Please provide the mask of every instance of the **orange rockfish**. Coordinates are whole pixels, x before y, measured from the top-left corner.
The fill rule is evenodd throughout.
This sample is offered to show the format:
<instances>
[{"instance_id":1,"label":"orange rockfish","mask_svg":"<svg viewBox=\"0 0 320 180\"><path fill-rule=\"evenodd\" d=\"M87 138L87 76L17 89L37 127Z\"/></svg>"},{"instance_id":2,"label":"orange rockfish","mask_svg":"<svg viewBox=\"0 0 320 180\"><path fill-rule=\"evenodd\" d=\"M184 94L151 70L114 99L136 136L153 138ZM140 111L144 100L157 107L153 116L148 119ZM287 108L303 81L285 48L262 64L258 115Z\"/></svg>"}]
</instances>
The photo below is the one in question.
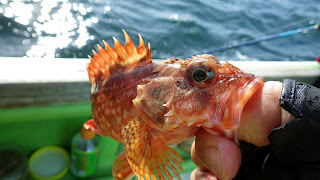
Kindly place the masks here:
<instances>
[{"instance_id":1,"label":"orange rockfish","mask_svg":"<svg viewBox=\"0 0 320 180\"><path fill-rule=\"evenodd\" d=\"M227 137L236 142L236 130L239 126L243 107L252 94L263 84L263 78L245 73L236 67L226 62L222 64L212 55L200 55L184 60L174 58L159 62L153 62L151 58L150 43L147 49L140 35L138 48L136 48L124 30L125 42L125 47L114 37L115 44L113 49L104 41L105 49L98 45L98 53L93 51L93 58L87 68L92 88L91 92L92 114L93 118L84 125L102 136L110 136L124 145L125 152L119 154L114 163L112 172L114 179L127 179L135 175L140 179L171 179L176 178L181 179L178 173L178 169L183 170L180 164L182 160L178 153L167 145L176 144L194 136L201 126L214 135Z\"/></svg>"}]
</instances>

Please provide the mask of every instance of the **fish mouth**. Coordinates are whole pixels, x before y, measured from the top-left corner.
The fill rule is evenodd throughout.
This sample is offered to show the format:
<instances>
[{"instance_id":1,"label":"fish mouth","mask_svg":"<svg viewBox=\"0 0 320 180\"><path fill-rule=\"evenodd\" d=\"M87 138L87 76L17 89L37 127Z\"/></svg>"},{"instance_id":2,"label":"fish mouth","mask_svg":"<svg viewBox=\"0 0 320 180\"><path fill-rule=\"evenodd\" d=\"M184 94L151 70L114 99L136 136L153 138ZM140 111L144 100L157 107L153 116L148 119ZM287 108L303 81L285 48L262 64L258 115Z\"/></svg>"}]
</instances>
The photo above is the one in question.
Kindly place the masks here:
<instances>
[{"instance_id":1,"label":"fish mouth","mask_svg":"<svg viewBox=\"0 0 320 180\"><path fill-rule=\"evenodd\" d=\"M205 123L204 128L209 132L214 135L223 136L230 138L228 139L236 140L236 130L240 125L241 117L243 109L245 105L255 92L262 86L264 81L263 77L254 76L249 79L245 78L240 80L238 86L229 91L225 92L225 94L220 97L220 106L216 109L215 113L211 113L210 120Z\"/></svg>"},{"instance_id":2,"label":"fish mouth","mask_svg":"<svg viewBox=\"0 0 320 180\"><path fill-rule=\"evenodd\" d=\"M233 104L234 108L230 108L232 109L232 112L230 112L233 120L232 121L233 125L231 126L231 130L240 126L240 122L243 109L245 105L252 96L264 83L263 84L264 80L263 77L257 76L255 76L253 80L247 84L237 89L237 93L235 93L234 102L230 104ZM224 121L225 125L229 123Z\"/></svg>"},{"instance_id":3,"label":"fish mouth","mask_svg":"<svg viewBox=\"0 0 320 180\"><path fill-rule=\"evenodd\" d=\"M263 81L264 81L263 77L257 76L259 77L255 77L253 81L252 81L247 85L246 85L244 89L238 91L238 95L236 95L240 98L237 102L237 106L244 107L244 106L250 98L256 91L258 89L263 85Z\"/></svg>"}]
</instances>

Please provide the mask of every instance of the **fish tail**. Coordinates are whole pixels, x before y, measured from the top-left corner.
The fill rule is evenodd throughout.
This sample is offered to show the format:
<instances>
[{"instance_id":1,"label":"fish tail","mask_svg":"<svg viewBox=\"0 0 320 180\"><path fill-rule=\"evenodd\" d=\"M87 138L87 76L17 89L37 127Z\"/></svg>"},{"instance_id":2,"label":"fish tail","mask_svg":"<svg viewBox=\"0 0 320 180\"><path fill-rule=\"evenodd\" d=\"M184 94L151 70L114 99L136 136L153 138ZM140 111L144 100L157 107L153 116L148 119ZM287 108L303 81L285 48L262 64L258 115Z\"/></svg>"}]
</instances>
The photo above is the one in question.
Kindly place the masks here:
<instances>
[{"instance_id":1,"label":"fish tail","mask_svg":"<svg viewBox=\"0 0 320 180\"><path fill-rule=\"evenodd\" d=\"M93 57L89 56L90 62L87 67L90 83L93 84L97 82L102 80L106 80L112 76L123 70L128 71L135 68L137 66L146 64L151 62L151 55L150 44L148 44L148 49L146 49L144 42L142 38L139 33L139 44L138 48L136 48L127 33L123 30L125 38L125 43L124 47L115 37L114 40L114 48L111 48L109 44L103 41L105 47L104 49L99 45L97 45L98 49L98 53L93 50Z\"/></svg>"}]
</instances>

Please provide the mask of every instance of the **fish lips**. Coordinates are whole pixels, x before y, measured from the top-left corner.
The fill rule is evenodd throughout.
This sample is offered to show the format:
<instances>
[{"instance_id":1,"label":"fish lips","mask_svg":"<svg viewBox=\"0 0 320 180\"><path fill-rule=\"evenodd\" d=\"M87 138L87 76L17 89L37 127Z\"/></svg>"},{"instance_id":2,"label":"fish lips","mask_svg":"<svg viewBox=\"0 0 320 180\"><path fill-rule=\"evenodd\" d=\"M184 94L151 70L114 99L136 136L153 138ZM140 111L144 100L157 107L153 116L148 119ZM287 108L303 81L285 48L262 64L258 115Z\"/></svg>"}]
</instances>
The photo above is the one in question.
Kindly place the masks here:
<instances>
[{"instance_id":1,"label":"fish lips","mask_svg":"<svg viewBox=\"0 0 320 180\"><path fill-rule=\"evenodd\" d=\"M252 96L263 84L264 78L257 76L252 76L252 80L248 81L248 79L244 78L240 80L237 86L226 92L220 97L218 106L214 107L209 114L209 120L202 126L207 129L211 134L227 134L226 132L238 128L240 125L242 112L245 105ZM219 132L214 132L218 130ZM225 131L221 133L220 131Z\"/></svg>"}]
</instances>

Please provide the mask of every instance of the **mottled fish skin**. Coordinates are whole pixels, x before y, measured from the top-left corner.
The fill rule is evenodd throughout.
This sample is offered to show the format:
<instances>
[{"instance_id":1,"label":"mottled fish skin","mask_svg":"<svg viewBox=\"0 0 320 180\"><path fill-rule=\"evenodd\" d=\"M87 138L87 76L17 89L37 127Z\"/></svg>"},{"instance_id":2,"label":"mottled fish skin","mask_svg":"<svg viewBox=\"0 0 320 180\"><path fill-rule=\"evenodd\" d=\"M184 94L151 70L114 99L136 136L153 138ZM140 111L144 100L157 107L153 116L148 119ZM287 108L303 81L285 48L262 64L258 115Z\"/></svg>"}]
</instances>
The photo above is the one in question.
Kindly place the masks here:
<instances>
[{"instance_id":1,"label":"mottled fish skin","mask_svg":"<svg viewBox=\"0 0 320 180\"><path fill-rule=\"evenodd\" d=\"M93 120L88 121L85 125L101 135L111 137L124 145L126 155L119 155L113 166L113 175L115 179L127 179L135 174L140 179L171 179L175 177L180 178L177 170L182 169L178 161L183 161L176 152L166 145L176 144L194 136L201 126L212 134L229 138L237 143L236 130L240 124L241 112L246 102L257 89L263 85L263 78L242 72L239 68L227 63L222 64L213 56L208 54L195 56L191 59L182 60L174 58L159 62L152 62L151 57L150 43L146 49L140 34L138 49L134 45L124 30L126 42L124 47L114 37L115 47L111 48L105 41L105 49L98 45L98 53L93 51L94 55L87 69L92 86L91 97Z\"/></svg>"}]
</instances>

